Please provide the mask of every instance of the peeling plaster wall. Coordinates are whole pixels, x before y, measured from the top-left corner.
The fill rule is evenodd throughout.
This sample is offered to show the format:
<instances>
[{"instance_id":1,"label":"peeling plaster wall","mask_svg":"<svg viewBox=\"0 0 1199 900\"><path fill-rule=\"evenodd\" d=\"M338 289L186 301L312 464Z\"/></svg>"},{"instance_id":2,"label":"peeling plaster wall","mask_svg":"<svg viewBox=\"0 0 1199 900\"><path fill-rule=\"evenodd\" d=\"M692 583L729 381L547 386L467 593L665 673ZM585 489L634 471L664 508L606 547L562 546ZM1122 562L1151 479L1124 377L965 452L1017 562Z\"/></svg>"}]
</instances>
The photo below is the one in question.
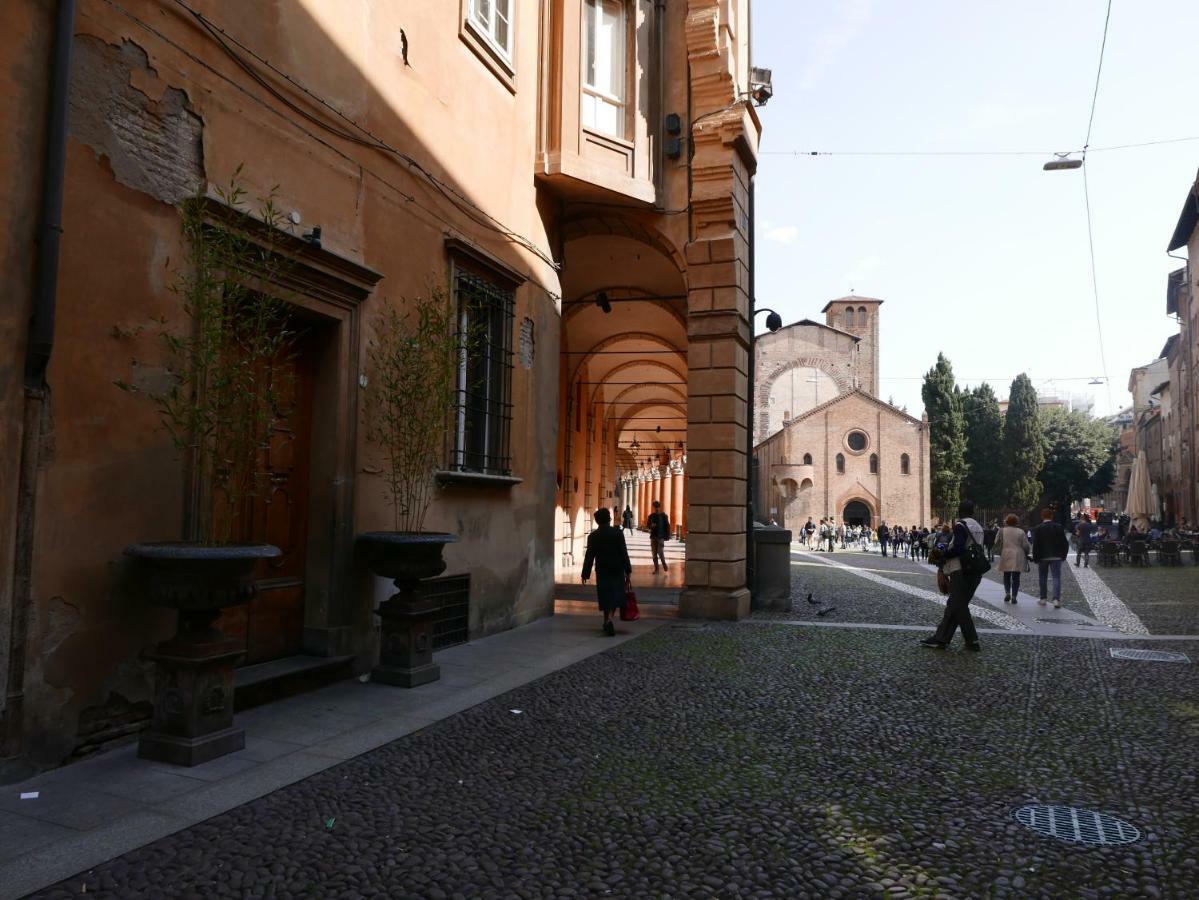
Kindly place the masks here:
<instances>
[{"instance_id":1,"label":"peeling plaster wall","mask_svg":"<svg viewBox=\"0 0 1199 900\"><path fill-rule=\"evenodd\" d=\"M73 60L69 116L70 136L90 147L100 157L105 157L117 182L167 203L175 203L195 194L204 182L201 118L192 111L185 91L161 85L144 49L127 39L116 47L87 34L77 37Z\"/></svg>"}]
</instances>

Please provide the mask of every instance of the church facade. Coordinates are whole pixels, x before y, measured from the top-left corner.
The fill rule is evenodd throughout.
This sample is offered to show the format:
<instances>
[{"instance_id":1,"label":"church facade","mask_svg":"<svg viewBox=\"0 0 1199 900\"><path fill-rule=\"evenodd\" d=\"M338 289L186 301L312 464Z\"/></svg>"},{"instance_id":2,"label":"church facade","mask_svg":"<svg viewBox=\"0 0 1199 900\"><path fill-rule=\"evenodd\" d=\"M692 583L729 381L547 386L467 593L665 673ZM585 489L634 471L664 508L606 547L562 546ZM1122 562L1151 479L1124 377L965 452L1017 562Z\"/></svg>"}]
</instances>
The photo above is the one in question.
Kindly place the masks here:
<instances>
[{"instance_id":1,"label":"church facade","mask_svg":"<svg viewBox=\"0 0 1199 900\"><path fill-rule=\"evenodd\" d=\"M881 299L852 296L832 301L823 308L824 322L803 319L772 334L759 335L755 345L755 458L759 466L755 505L759 519L797 530L809 519L830 518L851 524L930 525L930 498L928 424L879 399L879 324Z\"/></svg>"}]
</instances>

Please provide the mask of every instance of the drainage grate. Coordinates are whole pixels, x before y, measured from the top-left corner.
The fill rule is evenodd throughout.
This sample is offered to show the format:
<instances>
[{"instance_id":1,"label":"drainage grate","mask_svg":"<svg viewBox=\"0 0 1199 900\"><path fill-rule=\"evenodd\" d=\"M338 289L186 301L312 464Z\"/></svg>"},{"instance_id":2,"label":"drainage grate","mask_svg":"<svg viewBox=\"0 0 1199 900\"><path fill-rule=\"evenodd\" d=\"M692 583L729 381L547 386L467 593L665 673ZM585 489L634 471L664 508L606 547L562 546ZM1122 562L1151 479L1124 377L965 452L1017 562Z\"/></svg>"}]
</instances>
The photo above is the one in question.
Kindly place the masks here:
<instances>
[{"instance_id":1,"label":"drainage grate","mask_svg":"<svg viewBox=\"0 0 1199 900\"><path fill-rule=\"evenodd\" d=\"M1183 653L1127 648L1110 648L1110 654L1112 658L1142 661L1190 663L1189 657Z\"/></svg>"},{"instance_id":2,"label":"drainage grate","mask_svg":"<svg viewBox=\"0 0 1199 900\"><path fill-rule=\"evenodd\" d=\"M1141 833L1135 826L1109 815L1075 807L1044 805L1028 805L1015 810L1013 814L1017 821L1040 834L1071 842L1092 845L1110 845L1131 843L1140 839Z\"/></svg>"}]
</instances>

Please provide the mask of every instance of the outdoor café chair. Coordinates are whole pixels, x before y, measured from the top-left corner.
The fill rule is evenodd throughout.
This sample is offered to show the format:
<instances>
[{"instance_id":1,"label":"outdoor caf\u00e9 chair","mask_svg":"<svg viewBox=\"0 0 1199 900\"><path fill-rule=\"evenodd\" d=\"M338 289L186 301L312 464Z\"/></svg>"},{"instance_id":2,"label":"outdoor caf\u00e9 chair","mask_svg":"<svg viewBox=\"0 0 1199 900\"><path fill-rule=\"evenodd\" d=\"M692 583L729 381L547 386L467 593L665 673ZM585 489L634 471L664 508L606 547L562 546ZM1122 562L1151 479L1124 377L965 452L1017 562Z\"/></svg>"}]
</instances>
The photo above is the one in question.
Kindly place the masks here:
<instances>
[{"instance_id":1,"label":"outdoor caf\u00e9 chair","mask_svg":"<svg viewBox=\"0 0 1199 900\"><path fill-rule=\"evenodd\" d=\"M1127 549L1128 561L1132 565L1150 566L1150 561L1148 543L1146 540L1134 540L1129 543Z\"/></svg>"},{"instance_id":2,"label":"outdoor caf\u00e9 chair","mask_svg":"<svg viewBox=\"0 0 1199 900\"><path fill-rule=\"evenodd\" d=\"M1120 548L1117 542L1108 540L1101 542L1098 547L1098 563L1103 566L1114 567L1122 566L1122 562L1120 556Z\"/></svg>"},{"instance_id":3,"label":"outdoor caf\u00e9 chair","mask_svg":"<svg viewBox=\"0 0 1199 900\"><path fill-rule=\"evenodd\" d=\"M1173 565L1181 565L1181 553L1180 542L1175 540L1164 540L1160 542L1158 550L1158 559L1159 563Z\"/></svg>"}]
</instances>

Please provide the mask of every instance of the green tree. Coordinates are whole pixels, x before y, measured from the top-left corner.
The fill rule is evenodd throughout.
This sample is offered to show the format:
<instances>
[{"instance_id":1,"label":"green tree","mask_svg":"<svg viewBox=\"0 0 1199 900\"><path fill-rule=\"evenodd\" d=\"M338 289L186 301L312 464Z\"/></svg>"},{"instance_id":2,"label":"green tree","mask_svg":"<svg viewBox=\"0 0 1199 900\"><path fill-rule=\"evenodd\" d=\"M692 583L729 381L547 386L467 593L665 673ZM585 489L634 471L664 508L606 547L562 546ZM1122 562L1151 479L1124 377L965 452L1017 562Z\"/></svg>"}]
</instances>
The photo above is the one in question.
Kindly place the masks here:
<instances>
[{"instance_id":1,"label":"green tree","mask_svg":"<svg viewBox=\"0 0 1199 900\"><path fill-rule=\"evenodd\" d=\"M1106 493L1114 480L1118 437L1115 430L1101 420L1095 419L1082 412L1051 409L1041 413L1046 452L1040 478L1046 498L1057 502L1060 510L1066 511L1073 501Z\"/></svg>"},{"instance_id":2,"label":"green tree","mask_svg":"<svg viewBox=\"0 0 1199 900\"><path fill-rule=\"evenodd\" d=\"M935 366L926 373L922 387L922 396L930 428L931 501L934 509L951 516L960 501L960 490L965 468L964 454L965 450L964 422L960 400L951 364L943 354L939 354Z\"/></svg>"},{"instance_id":3,"label":"green tree","mask_svg":"<svg viewBox=\"0 0 1199 900\"><path fill-rule=\"evenodd\" d=\"M998 399L992 388L985 383L963 393L962 400L966 445L965 453L966 473L962 491L980 507L993 511L1006 503L1004 470L1003 421Z\"/></svg>"},{"instance_id":4,"label":"green tree","mask_svg":"<svg viewBox=\"0 0 1199 900\"><path fill-rule=\"evenodd\" d=\"M1016 509L1031 509L1038 504L1041 494L1041 485L1038 479L1045 461L1045 442L1036 392L1027 375L1022 373L1012 382L1003 431L1007 504Z\"/></svg>"}]
</instances>

